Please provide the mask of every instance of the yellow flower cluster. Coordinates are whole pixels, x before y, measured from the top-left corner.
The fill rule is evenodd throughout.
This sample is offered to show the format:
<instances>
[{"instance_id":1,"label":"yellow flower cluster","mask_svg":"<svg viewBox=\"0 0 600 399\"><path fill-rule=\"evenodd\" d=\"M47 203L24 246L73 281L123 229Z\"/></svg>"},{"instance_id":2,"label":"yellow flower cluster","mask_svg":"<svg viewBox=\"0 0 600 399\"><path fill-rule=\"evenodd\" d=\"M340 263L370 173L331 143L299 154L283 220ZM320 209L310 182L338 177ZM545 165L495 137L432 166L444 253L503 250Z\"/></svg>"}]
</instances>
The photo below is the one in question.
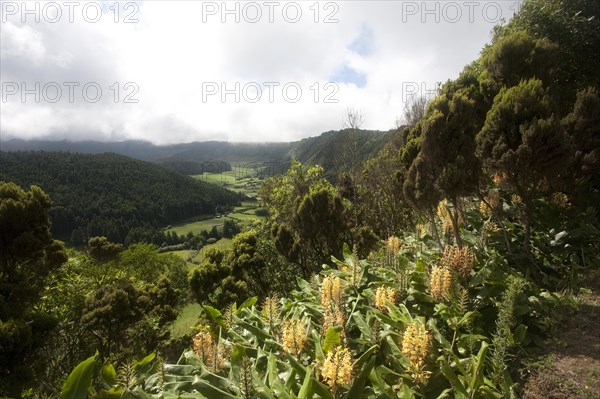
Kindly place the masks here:
<instances>
[{"instance_id":1,"label":"yellow flower cluster","mask_svg":"<svg viewBox=\"0 0 600 399\"><path fill-rule=\"evenodd\" d=\"M446 246L441 261L441 265L450 269L464 276L467 276L473 268L475 260L475 254L470 248L466 247L461 248L455 245L451 246Z\"/></svg>"},{"instance_id":2,"label":"yellow flower cluster","mask_svg":"<svg viewBox=\"0 0 600 399\"><path fill-rule=\"evenodd\" d=\"M328 276L323 279L322 283L321 296L321 304L324 308L335 307L340 307L343 301L342 283L340 278L335 276Z\"/></svg>"},{"instance_id":3,"label":"yellow flower cluster","mask_svg":"<svg viewBox=\"0 0 600 399\"><path fill-rule=\"evenodd\" d=\"M497 209L500 205L500 193L496 190L491 190L485 198L485 202L481 200L479 209L481 214L488 217L493 215L493 210ZM491 210L490 208L491 205Z\"/></svg>"},{"instance_id":4,"label":"yellow flower cluster","mask_svg":"<svg viewBox=\"0 0 600 399\"><path fill-rule=\"evenodd\" d=\"M340 326L342 327L341 336L344 337L344 331L343 327L345 326L345 315L342 309L337 307L332 308L328 308L326 309L323 321L323 334L331 327Z\"/></svg>"},{"instance_id":5,"label":"yellow flower cluster","mask_svg":"<svg viewBox=\"0 0 600 399\"><path fill-rule=\"evenodd\" d=\"M435 267L432 271L430 278L431 294L434 299L440 301L438 300L448 299L450 295L452 286L452 276L451 272L448 268L444 267Z\"/></svg>"},{"instance_id":6,"label":"yellow flower cluster","mask_svg":"<svg viewBox=\"0 0 600 399\"><path fill-rule=\"evenodd\" d=\"M264 319L271 325L276 324L279 320L280 309L279 308L279 302L280 300L276 293L271 296L266 298L263 304L261 314Z\"/></svg>"},{"instance_id":7,"label":"yellow flower cluster","mask_svg":"<svg viewBox=\"0 0 600 399\"><path fill-rule=\"evenodd\" d=\"M391 255L395 255L399 252L401 245L401 243L399 238L395 236L390 236L387 241L386 248L387 252L393 254Z\"/></svg>"},{"instance_id":8,"label":"yellow flower cluster","mask_svg":"<svg viewBox=\"0 0 600 399\"><path fill-rule=\"evenodd\" d=\"M419 382L427 378L431 373L424 371L425 360L428 353L429 347L431 340L430 334L426 329L423 323L418 321L415 321L408 325L402 340L402 353L409 361L409 370L415 382Z\"/></svg>"},{"instance_id":9,"label":"yellow flower cluster","mask_svg":"<svg viewBox=\"0 0 600 399\"><path fill-rule=\"evenodd\" d=\"M423 224L417 224L416 227L416 233L418 238L422 238L424 235L428 233L428 228Z\"/></svg>"},{"instance_id":10,"label":"yellow flower cluster","mask_svg":"<svg viewBox=\"0 0 600 399\"><path fill-rule=\"evenodd\" d=\"M555 205L561 208L566 208L571 204L567 195L561 192L556 192L552 194L551 198L551 202Z\"/></svg>"},{"instance_id":11,"label":"yellow flower cluster","mask_svg":"<svg viewBox=\"0 0 600 399\"><path fill-rule=\"evenodd\" d=\"M300 320L291 319L286 321L283 326L283 346L284 350L297 356L303 351L308 339L308 324Z\"/></svg>"},{"instance_id":12,"label":"yellow flower cluster","mask_svg":"<svg viewBox=\"0 0 600 399\"><path fill-rule=\"evenodd\" d=\"M321 290L321 305L325 308L325 313L323 323L323 332L326 332L329 327L340 326L343 328L345 324L345 317L343 305L343 297L342 282L340 278L335 276L328 276L323 279ZM344 331L342 328L342 336L344 335Z\"/></svg>"},{"instance_id":13,"label":"yellow flower cluster","mask_svg":"<svg viewBox=\"0 0 600 399\"><path fill-rule=\"evenodd\" d=\"M381 310L386 308L388 302L395 303L397 291L395 288L381 286L377 288L375 295L375 307Z\"/></svg>"},{"instance_id":14,"label":"yellow flower cluster","mask_svg":"<svg viewBox=\"0 0 600 399\"><path fill-rule=\"evenodd\" d=\"M449 204L447 200L443 200L439 202L437 209L437 214L442 220L442 228L446 234L450 234L452 232L453 228L452 220L452 216L448 208ZM459 213L457 222L459 227L460 226L464 225L464 221L461 213Z\"/></svg>"},{"instance_id":15,"label":"yellow flower cluster","mask_svg":"<svg viewBox=\"0 0 600 399\"><path fill-rule=\"evenodd\" d=\"M495 174L492 179L493 179L494 183L499 187L503 187L506 185L508 178L506 174L502 172Z\"/></svg>"},{"instance_id":16,"label":"yellow flower cluster","mask_svg":"<svg viewBox=\"0 0 600 399\"><path fill-rule=\"evenodd\" d=\"M210 360L214 357L214 341L212 336L209 332L205 331L201 331L196 334L193 338L193 349L195 353L203 362L203 363L208 364Z\"/></svg>"},{"instance_id":17,"label":"yellow flower cluster","mask_svg":"<svg viewBox=\"0 0 600 399\"><path fill-rule=\"evenodd\" d=\"M321 374L324 380L329 386L334 387L346 385L350 384L352 377L352 357L350 351L342 346L338 346L327 354L323 365L321 368Z\"/></svg>"},{"instance_id":18,"label":"yellow flower cluster","mask_svg":"<svg viewBox=\"0 0 600 399\"><path fill-rule=\"evenodd\" d=\"M199 331L192 339L194 352L207 367L213 371L221 370L224 366L225 360L225 347L221 344L216 344L211 333L207 331Z\"/></svg>"},{"instance_id":19,"label":"yellow flower cluster","mask_svg":"<svg viewBox=\"0 0 600 399\"><path fill-rule=\"evenodd\" d=\"M511 197L511 201L513 204L514 205L519 205L523 203L522 200L522 199L519 195L515 194L514 193Z\"/></svg>"}]
</instances>

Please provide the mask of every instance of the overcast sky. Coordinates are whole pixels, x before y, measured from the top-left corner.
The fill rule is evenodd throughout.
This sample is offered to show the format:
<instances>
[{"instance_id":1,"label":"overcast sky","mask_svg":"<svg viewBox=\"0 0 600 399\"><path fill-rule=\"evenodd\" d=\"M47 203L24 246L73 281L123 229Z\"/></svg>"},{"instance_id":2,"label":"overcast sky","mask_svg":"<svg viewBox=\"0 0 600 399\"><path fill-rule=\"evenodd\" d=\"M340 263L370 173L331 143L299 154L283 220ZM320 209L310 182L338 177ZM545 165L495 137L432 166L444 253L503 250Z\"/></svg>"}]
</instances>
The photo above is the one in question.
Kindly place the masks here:
<instances>
[{"instance_id":1,"label":"overcast sky","mask_svg":"<svg viewBox=\"0 0 600 399\"><path fill-rule=\"evenodd\" d=\"M364 115L363 129L387 130L393 127L407 97L433 90L438 82L454 79L466 64L477 58L494 25L511 17L518 8L519 1L415 1L298 1L244 2L172 1L24 2L0 0L1 79L0 132L2 139L17 138L89 139L108 140L141 139L160 144L207 140L252 141L290 141L342 128L345 108L357 109Z\"/></svg>"}]
</instances>

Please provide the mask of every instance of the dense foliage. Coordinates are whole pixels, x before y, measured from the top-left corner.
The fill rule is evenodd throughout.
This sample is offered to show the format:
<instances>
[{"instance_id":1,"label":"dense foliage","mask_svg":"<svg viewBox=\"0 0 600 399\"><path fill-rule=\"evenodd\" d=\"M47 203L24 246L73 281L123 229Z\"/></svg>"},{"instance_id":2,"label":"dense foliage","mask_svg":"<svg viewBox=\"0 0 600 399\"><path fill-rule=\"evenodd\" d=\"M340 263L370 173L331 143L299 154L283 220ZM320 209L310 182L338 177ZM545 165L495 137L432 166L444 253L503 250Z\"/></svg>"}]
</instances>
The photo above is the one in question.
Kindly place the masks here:
<instances>
[{"instance_id":1,"label":"dense foliage","mask_svg":"<svg viewBox=\"0 0 600 399\"><path fill-rule=\"evenodd\" d=\"M58 396L61 379L82 359L88 357L97 351L99 359L110 359L118 363L127 361L136 354L150 352L166 346L170 340L170 323L176 316L187 295L188 287L186 265L180 258L170 254L159 254L155 246L148 244L135 244L124 250L120 245L111 243L102 236L90 240L86 253L70 252L68 262L49 276L49 281L44 289L39 292L41 299L35 307L52 315L56 324L45 335L39 346L33 354L36 360L29 360L34 372L29 376L19 375L21 384L35 387L31 393Z\"/></svg>"},{"instance_id":2,"label":"dense foliage","mask_svg":"<svg viewBox=\"0 0 600 399\"><path fill-rule=\"evenodd\" d=\"M512 271L504 259L486 244L493 236L468 238L470 248L448 247L443 254L431 250L427 243L435 245L433 241L420 241L408 236L401 240L394 236L381 252L367 260L361 260L346 248L343 260L333 259L333 264L309 282L298 277L298 289L282 300L275 295L267 297L259 307L255 297L221 311L209 306L204 307L208 322L194 337L192 350L184 352L177 364L166 364L154 355L132 363L128 372L135 378L126 384L85 373L85 369L103 364L95 357L90 358L71 374L65 387L86 375L84 389L93 385L92 391L96 396L174 398L180 396L199 398L429 398L503 398L518 397L518 386L506 367L506 360L532 346L543 344L540 338L556 327L547 321L551 311L570 307L570 302L548 292L536 289ZM119 382L127 374L119 374Z\"/></svg>"},{"instance_id":3,"label":"dense foliage","mask_svg":"<svg viewBox=\"0 0 600 399\"><path fill-rule=\"evenodd\" d=\"M51 204L50 198L38 187L33 187L27 192L12 183L0 183L0 250L0 393L19 396L23 381L31 374L31 354L41 345L44 335L51 330L56 322L51 313L41 310L36 306L41 297L40 293L48 282L47 278L67 260L62 243L52 239L48 214Z\"/></svg>"},{"instance_id":4,"label":"dense foliage","mask_svg":"<svg viewBox=\"0 0 600 399\"><path fill-rule=\"evenodd\" d=\"M54 204L50 211L53 235L70 239L77 245L84 244L89 237L105 236L114 242L136 242L127 238L132 229L138 229L131 233L138 236L150 236L145 241L160 244L165 240L156 229L201 214L214 214L217 206L236 205L240 200L239 195L211 184L204 183L148 163L113 154L88 155L52 152L2 152L0 156L0 179L14 182L22 186L37 185L50 195Z\"/></svg>"}]
</instances>

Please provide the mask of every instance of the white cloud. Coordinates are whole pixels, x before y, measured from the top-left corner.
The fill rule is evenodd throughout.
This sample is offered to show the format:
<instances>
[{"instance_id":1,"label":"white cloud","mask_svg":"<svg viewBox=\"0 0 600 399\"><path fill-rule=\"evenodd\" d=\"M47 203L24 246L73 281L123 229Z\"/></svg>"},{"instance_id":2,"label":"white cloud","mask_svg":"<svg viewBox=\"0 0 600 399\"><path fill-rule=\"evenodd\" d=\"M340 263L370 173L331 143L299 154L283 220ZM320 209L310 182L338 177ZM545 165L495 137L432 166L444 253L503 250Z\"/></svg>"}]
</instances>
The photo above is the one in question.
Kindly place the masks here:
<instances>
[{"instance_id":1,"label":"white cloud","mask_svg":"<svg viewBox=\"0 0 600 399\"><path fill-rule=\"evenodd\" d=\"M465 65L477 57L493 25L487 15L475 12L471 22L462 2L463 19L455 23L448 23L449 10L443 11L447 2L439 2L439 24L434 21L436 16L417 10L423 2L355 1L318 3L319 23L315 23L315 2L280 2L273 15L273 23L268 21L268 7L261 2L262 19L256 23L245 22L244 17L255 18L254 8L246 3L228 2L226 7L249 11L235 24L234 15L206 14L214 6L221 8L222 2L178 1L148 1L136 3L103 3L102 19L95 23L87 22L81 11L87 2L75 10L73 23L68 22L66 8L59 23L21 21L21 14L3 15L1 25L1 78L3 85L24 82L29 89L38 81L42 88L49 82L77 82L74 101L66 101L68 92L63 90L63 99L56 103L45 102L44 92L38 105L30 94L23 102L19 92L2 102L0 130L3 139L11 137L54 137L110 139L144 139L159 143L214 139L238 141L282 141L317 135L323 131L341 128L344 109L350 107L361 109L366 119L365 128L385 130L391 128L403 105L403 88L412 82L419 87L433 88L436 82L454 78ZM342 82L326 87L328 81L343 65L367 77L364 87ZM221 85L231 90L238 82L240 89L254 81L262 88L262 98L256 104L246 100L254 96L253 85L246 86L247 92L240 91L239 103L231 92L221 101ZM91 81L103 90L99 102L87 101L81 88ZM300 21L292 24L285 19L294 16L295 4L303 10ZM302 90L301 98L294 103L284 95L293 96L296 87ZM134 94L136 86L140 90L132 96L138 103L124 103L125 96ZM504 15L509 17L511 4L501 2ZM269 101L269 82L278 83L273 88L274 101ZM202 89L219 87L219 93L208 95ZM126 15L137 19L138 23L122 23ZM329 14L338 23L322 23ZM119 4L119 14L115 15L114 4Z\"/></svg>"}]
</instances>

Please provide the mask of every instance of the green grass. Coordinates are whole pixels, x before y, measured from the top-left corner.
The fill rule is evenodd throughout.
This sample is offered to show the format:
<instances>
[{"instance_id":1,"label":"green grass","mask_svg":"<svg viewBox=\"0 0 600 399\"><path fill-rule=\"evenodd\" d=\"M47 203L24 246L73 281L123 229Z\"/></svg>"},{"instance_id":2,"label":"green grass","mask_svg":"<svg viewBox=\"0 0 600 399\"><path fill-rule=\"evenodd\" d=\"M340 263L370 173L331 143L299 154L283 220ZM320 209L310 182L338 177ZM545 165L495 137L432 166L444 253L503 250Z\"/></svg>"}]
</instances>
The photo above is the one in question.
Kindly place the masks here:
<instances>
[{"instance_id":1,"label":"green grass","mask_svg":"<svg viewBox=\"0 0 600 399\"><path fill-rule=\"evenodd\" d=\"M180 250L176 251L172 251L168 253L170 253L178 256L182 259L186 261L188 260L193 251L191 250Z\"/></svg>"},{"instance_id":2,"label":"green grass","mask_svg":"<svg viewBox=\"0 0 600 399\"><path fill-rule=\"evenodd\" d=\"M177 318L173 323L172 328L172 337L176 338L181 337L191 332L193 327L195 326L202 311L202 307L196 303L190 303L182 308Z\"/></svg>"},{"instance_id":3,"label":"green grass","mask_svg":"<svg viewBox=\"0 0 600 399\"><path fill-rule=\"evenodd\" d=\"M222 228L225 218L219 218L207 216L202 217L209 217L203 220L195 221L174 226L166 231L173 231L179 235L186 235L191 231L194 235L198 235L202 230L210 231L214 225L218 228Z\"/></svg>"},{"instance_id":4,"label":"green grass","mask_svg":"<svg viewBox=\"0 0 600 399\"><path fill-rule=\"evenodd\" d=\"M202 262L202 261L207 250L211 248L215 248L223 250L228 249L231 244L231 239L222 238L220 240L213 244L211 244L204 246L192 260L194 262L198 262L198 263Z\"/></svg>"},{"instance_id":5,"label":"green grass","mask_svg":"<svg viewBox=\"0 0 600 399\"><path fill-rule=\"evenodd\" d=\"M214 184L219 185L230 190L244 194L252 197L256 197L260 188L261 182L262 181L255 176L255 171L251 169L240 167L234 167L233 170L221 173L205 173L201 175L197 175L191 176L195 179Z\"/></svg>"},{"instance_id":6,"label":"green grass","mask_svg":"<svg viewBox=\"0 0 600 399\"><path fill-rule=\"evenodd\" d=\"M234 220L239 223L243 227L249 225L256 219L264 219L264 217L256 216L255 211L258 207L257 202L245 202L242 206L234 208L234 212L222 217L212 217L207 215L201 216L202 220L197 220L173 226L166 231L173 231L179 235L183 235L184 236L191 232L195 235L199 234L202 230L210 231L215 226L220 229L222 228L225 220L230 219Z\"/></svg>"}]
</instances>

